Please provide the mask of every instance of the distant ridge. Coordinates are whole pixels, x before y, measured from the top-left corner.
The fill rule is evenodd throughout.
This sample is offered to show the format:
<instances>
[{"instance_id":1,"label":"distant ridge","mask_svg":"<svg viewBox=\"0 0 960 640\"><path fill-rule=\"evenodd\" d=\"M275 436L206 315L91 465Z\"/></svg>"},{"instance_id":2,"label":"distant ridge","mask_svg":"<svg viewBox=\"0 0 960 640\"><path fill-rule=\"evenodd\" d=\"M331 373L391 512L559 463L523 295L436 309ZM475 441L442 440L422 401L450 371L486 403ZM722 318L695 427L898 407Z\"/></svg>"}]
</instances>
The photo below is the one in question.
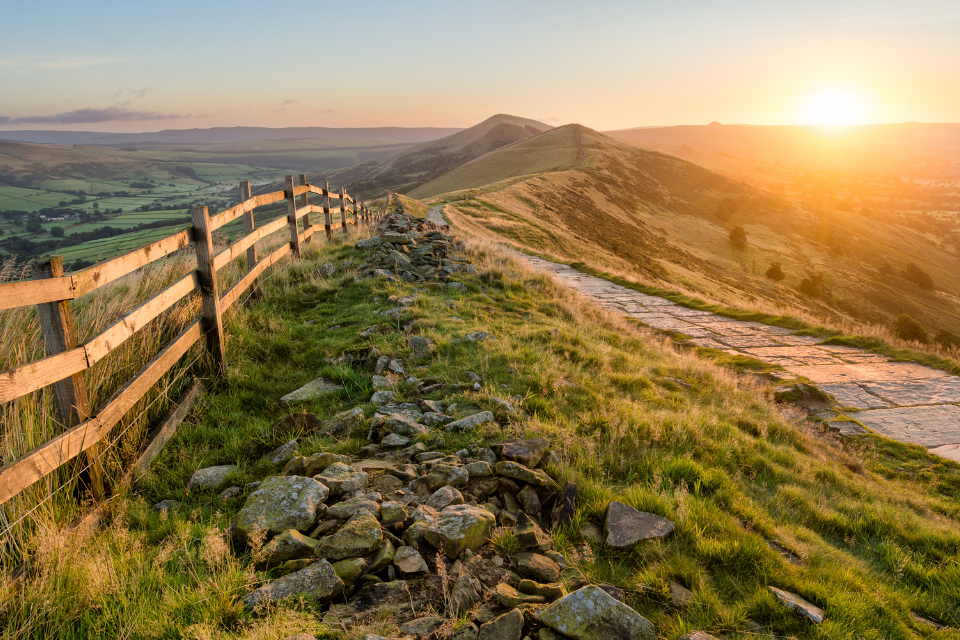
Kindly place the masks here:
<instances>
[{"instance_id":1,"label":"distant ridge","mask_svg":"<svg viewBox=\"0 0 960 640\"><path fill-rule=\"evenodd\" d=\"M356 138L380 139L387 142L416 143L434 140L462 131L458 128L444 128L426 127L414 128L392 127L352 128L311 127L273 128L263 127L216 127L207 129L166 130L144 133L122 133L38 130L0 131L0 140L52 144L111 146L138 144L149 142L171 144L212 144L216 143L290 139L319 139Z\"/></svg>"}]
</instances>

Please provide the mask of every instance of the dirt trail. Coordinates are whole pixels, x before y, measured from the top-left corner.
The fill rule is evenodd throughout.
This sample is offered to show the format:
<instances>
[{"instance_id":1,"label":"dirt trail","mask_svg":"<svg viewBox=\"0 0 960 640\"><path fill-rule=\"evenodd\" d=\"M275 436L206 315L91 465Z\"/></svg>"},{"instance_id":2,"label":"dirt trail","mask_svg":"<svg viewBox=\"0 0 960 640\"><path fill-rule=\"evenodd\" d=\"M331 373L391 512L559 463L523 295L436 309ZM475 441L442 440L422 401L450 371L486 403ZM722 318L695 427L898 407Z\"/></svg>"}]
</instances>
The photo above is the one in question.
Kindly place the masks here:
<instances>
[{"instance_id":1,"label":"dirt trail","mask_svg":"<svg viewBox=\"0 0 960 640\"><path fill-rule=\"evenodd\" d=\"M517 253L519 257L538 269L552 274L563 283L607 308L640 321L652 328L684 334L696 345L747 356L784 367L788 379L804 377L835 398L844 409L843 414L860 422L872 431L894 440L921 445L937 455L960 462L960 377L917 364L893 362L885 356L852 347L821 345L818 338L796 335L793 330L752 322L741 321L678 305L666 299L641 293L583 273L564 265ZM854 423L831 422L842 434L853 435L864 430ZM429 209L428 216L435 222L444 223L441 206Z\"/></svg>"}]
</instances>

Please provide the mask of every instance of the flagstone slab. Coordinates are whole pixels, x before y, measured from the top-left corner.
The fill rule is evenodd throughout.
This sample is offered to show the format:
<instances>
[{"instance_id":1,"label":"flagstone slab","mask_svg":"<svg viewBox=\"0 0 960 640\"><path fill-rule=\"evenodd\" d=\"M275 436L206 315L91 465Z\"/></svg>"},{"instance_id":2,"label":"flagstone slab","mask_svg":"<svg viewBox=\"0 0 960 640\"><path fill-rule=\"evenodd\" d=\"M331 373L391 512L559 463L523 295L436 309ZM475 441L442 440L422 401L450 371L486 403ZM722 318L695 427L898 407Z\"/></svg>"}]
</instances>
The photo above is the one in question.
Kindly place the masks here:
<instances>
[{"instance_id":1,"label":"flagstone slab","mask_svg":"<svg viewBox=\"0 0 960 640\"><path fill-rule=\"evenodd\" d=\"M945 372L910 363L887 363L883 364L846 364L824 365L808 365L788 367L789 372L806 377L815 383L872 382L890 380L903 380L936 378L946 376Z\"/></svg>"},{"instance_id":2,"label":"flagstone slab","mask_svg":"<svg viewBox=\"0 0 960 640\"><path fill-rule=\"evenodd\" d=\"M892 380L861 383L863 387L872 393L900 406L927 405L950 403L960 403L960 378L949 376L940 378L921 380Z\"/></svg>"},{"instance_id":3,"label":"flagstone slab","mask_svg":"<svg viewBox=\"0 0 960 640\"><path fill-rule=\"evenodd\" d=\"M940 447L947 445L960 444L960 405L934 405L930 406L906 407L863 411L856 414L856 419L872 430L879 434L895 440L917 444L929 448Z\"/></svg>"},{"instance_id":4,"label":"flagstone slab","mask_svg":"<svg viewBox=\"0 0 960 640\"><path fill-rule=\"evenodd\" d=\"M880 408L890 408L892 404L870 393L864 389L857 383L843 383L841 384L823 384L818 386L821 390L835 397L838 403L844 407L850 407L862 410Z\"/></svg>"}]
</instances>

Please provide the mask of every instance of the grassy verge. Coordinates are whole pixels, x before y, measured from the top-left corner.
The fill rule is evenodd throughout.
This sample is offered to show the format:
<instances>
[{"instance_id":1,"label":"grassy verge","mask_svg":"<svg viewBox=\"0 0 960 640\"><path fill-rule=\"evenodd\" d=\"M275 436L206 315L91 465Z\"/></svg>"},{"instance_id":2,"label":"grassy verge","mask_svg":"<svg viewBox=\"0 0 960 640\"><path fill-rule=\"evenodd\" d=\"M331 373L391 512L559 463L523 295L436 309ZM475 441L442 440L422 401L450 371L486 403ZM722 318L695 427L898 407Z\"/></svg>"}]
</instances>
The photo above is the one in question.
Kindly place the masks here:
<instances>
[{"instance_id":1,"label":"grassy verge","mask_svg":"<svg viewBox=\"0 0 960 640\"><path fill-rule=\"evenodd\" d=\"M414 292L411 285L355 278L356 251L338 242L306 250L304 259L278 271L264 283L264 297L230 319L228 380L206 396L134 491L120 500L106 529L87 539L68 538L53 527L36 535L33 546L34 571L20 583L0 586L0 626L6 637L284 638L302 631L335 638L320 622L321 609L309 602L290 602L257 619L241 611L236 597L277 574L254 571L249 554L235 555L220 536L242 505L245 494L224 503L215 492L187 492L187 481L195 469L217 464L238 464L233 483L240 486L278 472L263 456L286 439L270 433L268 426L288 412L278 397L321 375L341 383L343 391L296 407L323 416L358 405L370 412L370 371L363 361L371 348L409 360L406 326L437 344L431 359L410 371L420 379L464 383L470 370L484 379L481 391L437 391L427 397L498 411L493 397L523 396L524 418L501 417L500 425L460 435L435 430L421 437L429 446L448 451L514 436L545 436L562 445L552 475L577 482L581 490L575 521L554 533L554 543L592 579L624 588L628 603L653 622L660 637L674 638L695 628L718 634L747 634L752 620L776 635L810 638L912 638L932 633L911 618L911 611L953 626L960 625L960 465L930 459L915 448L868 437L844 446L823 437L739 383L732 373L579 299L550 280L485 247L473 249L478 276L465 278L466 292L453 293L424 286L421 298L396 322L374 314L393 305L386 298ZM664 541L643 543L628 552L613 552L583 536L584 525L599 522L612 498L674 520L675 534ZM819 627L783 609L766 589L769 584L796 592L827 610ZM310 435L300 439L301 454L324 450L354 453L365 444L364 428L338 441ZM671 581L695 592L691 604L676 607L669 598ZM150 507L162 499L180 500L180 509L163 517ZM804 560L795 566L767 545L774 539ZM482 329L496 338L479 343L459 342L460 336ZM316 269L327 260L342 266L335 276L323 280ZM413 387L400 382L399 401L416 398ZM360 337L371 324L383 324L385 333ZM910 474L897 471L897 456L909 459ZM344 354L357 356L354 364L328 362ZM349 631L348 638L379 629ZM937 637L960 637L952 630Z\"/></svg>"}]
</instances>

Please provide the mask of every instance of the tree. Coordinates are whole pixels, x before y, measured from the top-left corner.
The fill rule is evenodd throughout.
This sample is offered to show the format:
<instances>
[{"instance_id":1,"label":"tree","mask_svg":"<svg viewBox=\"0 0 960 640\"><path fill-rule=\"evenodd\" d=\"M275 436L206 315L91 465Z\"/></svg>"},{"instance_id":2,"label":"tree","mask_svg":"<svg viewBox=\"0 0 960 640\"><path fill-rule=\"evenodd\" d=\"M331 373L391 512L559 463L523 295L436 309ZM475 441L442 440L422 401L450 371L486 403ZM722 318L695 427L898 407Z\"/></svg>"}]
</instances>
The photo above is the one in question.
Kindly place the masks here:
<instances>
[{"instance_id":1,"label":"tree","mask_svg":"<svg viewBox=\"0 0 960 640\"><path fill-rule=\"evenodd\" d=\"M54 237L60 238L64 237L64 231L62 227L54 227L50 229L50 234Z\"/></svg>"},{"instance_id":2,"label":"tree","mask_svg":"<svg viewBox=\"0 0 960 640\"><path fill-rule=\"evenodd\" d=\"M736 199L727 197L718 206L716 212L717 217L721 220L725 220L735 213L740 209Z\"/></svg>"},{"instance_id":3,"label":"tree","mask_svg":"<svg viewBox=\"0 0 960 640\"><path fill-rule=\"evenodd\" d=\"M781 267L781 262L773 262L766 272L766 277L772 280L776 283L778 283L787 277L786 276Z\"/></svg>"},{"instance_id":4,"label":"tree","mask_svg":"<svg viewBox=\"0 0 960 640\"><path fill-rule=\"evenodd\" d=\"M900 314L895 320L892 326L892 330L895 336L903 340L925 343L928 341L928 335L924 328L918 321L907 314Z\"/></svg>"},{"instance_id":5,"label":"tree","mask_svg":"<svg viewBox=\"0 0 960 640\"><path fill-rule=\"evenodd\" d=\"M901 278L929 291L934 289L934 283L932 277L922 269L913 263L909 263L901 272Z\"/></svg>"},{"instance_id":6,"label":"tree","mask_svg":"<svg viewBox=\"0 0 960 640\"><path fill-rule=\"evenodd\" d=\"M26 222L25 227L26 231L32 233L36 233L40 231L42 227L39 221L35 219L31 219Z\"/></svg>"},{"instance_id":7,"label":"tree","mask_svg":"<svg viewBox=\"0 0 960 640\"><path fill-rule=\"evenodd\" d=\"M955 349L960 347L960 336L944 328L940 328L935 335L934 340L936 343L945 348Z\"/></svg>"},{"instance_id":8,"label":"tree","mask_svg":"<svg viewBox=\"0 0 960 640\"><path fill-rule=\"evenodd\" d=\"M803 278L799 287L800 292L808 296L815 298L819 298L823 293L823 278L822 274L812 274L807 278Z\"/></svg>"},{"instance_id":9,"label":"tree","mask_svg":"<svg viewBox=\"0 0 960 640\"><path fill-rule=\"evenodd\" d=\"M880 266L879 269L879 274L882 276L890 276L894 274L894 270L892 266L885 260Z\"/></svg>"},{"instance_id":10,"label":"tree","mask_svg":"<svg viewBox=\"0 0 960 640\"><path fill-rule=\"evenodd\" d=\"M736 226L729 232L729 240L736 251L744 251L747 246L747 237L744 229L740 226Z\"/></svg>"}]
</instances>

